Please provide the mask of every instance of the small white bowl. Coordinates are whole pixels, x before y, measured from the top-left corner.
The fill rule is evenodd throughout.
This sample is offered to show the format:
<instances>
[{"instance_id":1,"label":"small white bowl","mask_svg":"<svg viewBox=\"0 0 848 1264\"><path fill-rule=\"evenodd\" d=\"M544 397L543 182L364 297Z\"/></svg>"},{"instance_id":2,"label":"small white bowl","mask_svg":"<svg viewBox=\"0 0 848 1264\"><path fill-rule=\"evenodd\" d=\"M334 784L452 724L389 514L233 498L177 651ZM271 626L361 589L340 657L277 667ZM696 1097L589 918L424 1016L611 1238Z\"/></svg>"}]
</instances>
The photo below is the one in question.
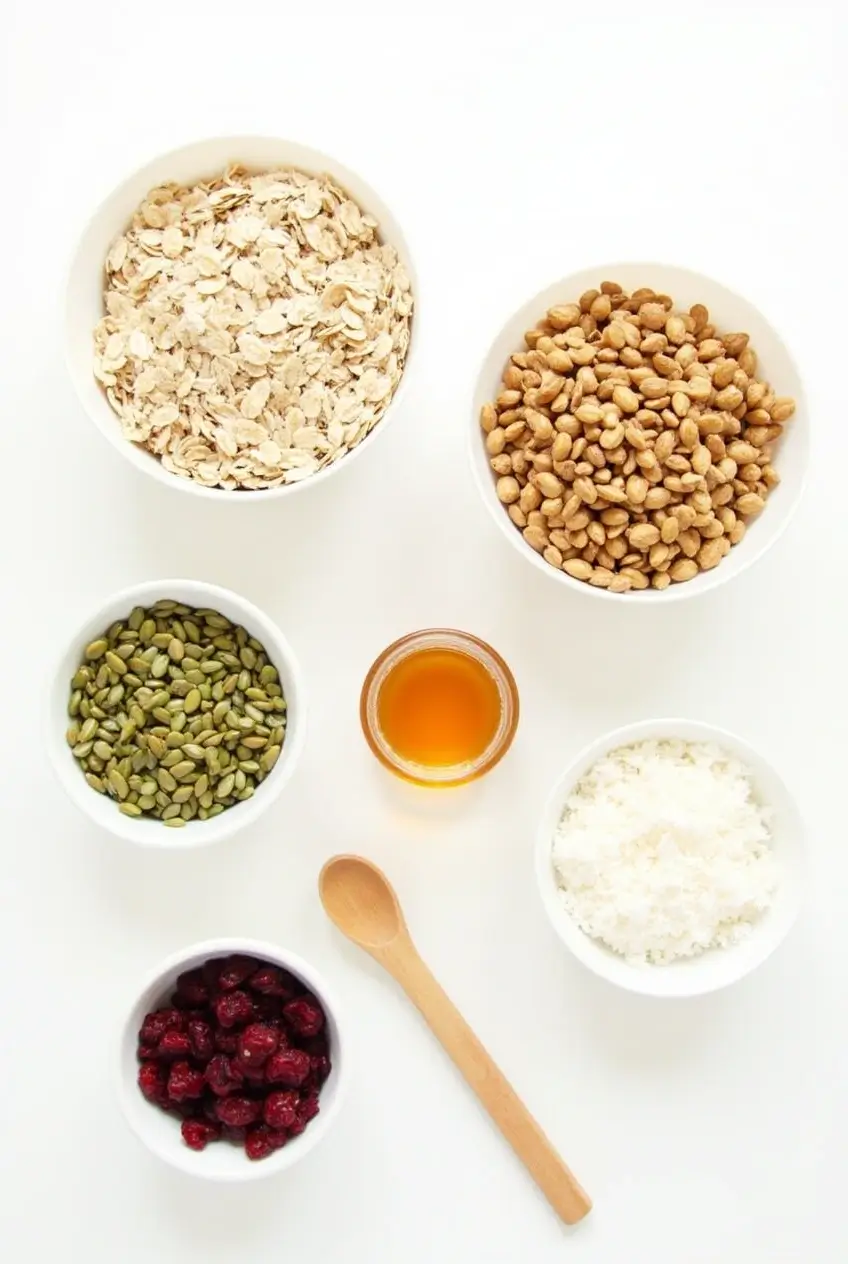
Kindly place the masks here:
<instances>
[{"instance_id":1,"label":"small white bowl","mask_svg":"<svg viewBox=\"0 0 848 1264\"><path fill-rule=\"evenodd\" d=\"M74 803L100 827L141 846L178 849L203 846L224 839L257 819L273 803L293 771L303 749L306 731L306 702L300 670L290 646L276 624L253 604L227 589L193 580L169 579L129 587L110 597L70 638L54 674L50 688L46 741L59 779ZM127 617L134 606L149 606L159 599L171 599L198 608L211 608L244 627L263 644L273 665L277 668L287 707L287 726L281 753L274 767L250 799L237 803L207 821L191 820L181 829L171 829L155 818L134 818L121 813L115 800L90 788L65 738L70 721L67 710L73 676L82 659L84 648L118 619Z\"/></svg>"},{"instance_id":2,"label":"small white bowl","mask_svg":"<svg viewBox=\"0 0 848 1264\"><path fill-rule=\"evenodd\" d=\"M325 153L284 139L268 136L226 136L202 140L163 154L136 171L108 195L87 224L75 250L66 287L64 340L67 366L82 407L105 439L132 465L167 487L227 504L286 497L318 485L369 449L395 416L416 354L419 292L411 255L400 225L384 201L362 178ZM290 166L315 174L328 173L377 221L382 240L394 247L409 276L416 305L403 374L386 412L368 436L341 458L303 481L265 490L244 489L232 494L168 472L156 456L124 438L119 420L93 374L94 330L104 311L105 261L112 242L125 228L150 189L170 181L185 185L216 175L235 162L257 172Z\"/></svg>"},{"instance_id":3,"label":"small white bowl","mask_svg":"<svg viewBox=\"0 0 848 1264\"><path fill-rule=\"evenodd\" d=\"M237 938L212 940L196 944L170 956L146 977L124 1022L120 1040L118 1088L123 1114L136 1136L159 1158L185 1173L218 1182L243 1182L270 1176L292 1166L312 1150L327 1133L342 1104L347 1087L348 1069L343 1046L339 1005L328 983L305 961L291 952L264 941ZM242 1148L225 1141L210 1143L204 1151L192 1151L182 1139L178 1120L144 1099L138 1086L137 1035L146 1014L166 1003L180 973L203 964L207 959L238 953L253 956L280 966L299 978L321 1003L326 1016L332 1069L320 1093L320 1111L300 1136L262 1160L249 1160Z\"/></svg>"},{"instance_id":4,"label":"small white bowl","mask_svg":"<svg viewBox=\"0 0 848 1264\"><path fill-rule=\"evenodd\" d=\"M568 276L535 295L506 321L483 361L474 390L470 422L470 452L475 481L486 506L504 537L527 561L559 585L601 601L657 604L704 594L746 570L778 540L798 505L806 478L809 459L809 422L801 378L793 359L777 332L750 302L710 277L669 264L628 262L599 265ZM696 302L705 304L720 331L747 331L758 358L758 373L773 384L777 394L794 397L797 407L780 443L775 463L783 481L769 496L765 510L749 526L744 539L716 567L682 583L674 583L664 590L649 589L617 594L576 579L548 564L523 538L498 499L480 422L481 406L495 398L501 388L501 377L512 353L525 349L524 332L535 326L553 304L576 302L582 293L608 279L631 291L644 285L671 296L677 309L687 309Z\"/></svg>"},{"instance_id":5,"label":"small white bowl","mask_svg":"<svg viewBox=\"0 0 848 1264\"><path fill-rule=\"evenodd\" d=\"M688 997L712 992L743 978L771 955L789 932L798 914L806 873L802 822L794 799L773 766L746 742L730 733L710 725L683 719L656 719L629 725L605 735L582 750L559 778L544 808L537 835L535 861L537 882L544 907L557 934L569 950L594 973L629 991L657 997ZM562 903L552 863L552 842L566 802L578 781L598 759L615 749L653 738L715 743L733 754L749 768L759 800L773 811L772 844L783 878L774 902L743 941L726 949L716 949L665 965L633 964L581 930Z\"/></svg>"}]
</instances>

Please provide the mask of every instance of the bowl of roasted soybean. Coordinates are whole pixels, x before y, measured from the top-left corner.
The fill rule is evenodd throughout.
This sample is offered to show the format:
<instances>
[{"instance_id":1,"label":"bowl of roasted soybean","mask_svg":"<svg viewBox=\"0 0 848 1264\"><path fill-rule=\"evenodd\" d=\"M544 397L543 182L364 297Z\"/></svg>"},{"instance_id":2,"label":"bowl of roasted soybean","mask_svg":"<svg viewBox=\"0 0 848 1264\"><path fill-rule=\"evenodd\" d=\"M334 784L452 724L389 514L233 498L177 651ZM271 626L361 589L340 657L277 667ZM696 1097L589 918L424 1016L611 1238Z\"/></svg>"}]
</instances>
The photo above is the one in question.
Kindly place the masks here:
<instances>
[{"instance_id":1,"label":"bowl of roasted soybean","mask_svg":"<svg viewBox=\"0 0 848 1264\"><path fill-rule=\"evenodd\" d=\"M136 844L153 847L191 847L219 841L257 819L275 800L296 764L305 740L305 705L299 669L287 641L270 617L232 591L195 581L164 579L125 589L107 600L73 635L54 676L50 693L48 739L51 755L62 785L76 804L98 825Z\"/></svg>"},{"instance_id":2,"label":"bowl of roasted soybean","mask_svg":"<svg viewBox=\"0 0 848 1264\"><path fill-rule=\"evenodd\" d=\"M478 489L503 535L529 563L566 588L608 600L669 601L706 592L748 568L779 539L800 498L808 464L808 419L798 370L777 332L753 304L711 278L681 268L653 263L601 265L560 280L532 298L507 320L485 357L474 392L470 437L472 462Z\"/></svg>"}]
</instances>

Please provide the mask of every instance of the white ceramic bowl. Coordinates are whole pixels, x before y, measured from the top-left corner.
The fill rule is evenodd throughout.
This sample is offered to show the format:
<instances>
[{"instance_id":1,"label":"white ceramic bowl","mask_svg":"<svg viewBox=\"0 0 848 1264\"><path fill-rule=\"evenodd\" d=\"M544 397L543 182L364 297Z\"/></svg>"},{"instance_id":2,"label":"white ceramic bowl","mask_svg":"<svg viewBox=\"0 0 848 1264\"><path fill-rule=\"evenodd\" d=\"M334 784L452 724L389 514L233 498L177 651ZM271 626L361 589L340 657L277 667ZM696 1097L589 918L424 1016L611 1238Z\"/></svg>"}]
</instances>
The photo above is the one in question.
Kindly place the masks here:
<instances>
[{"instance_id":1,"label":"white ceramic bowl","mask_svg":"<svg viewBox=\"0 0 848 1264\"><path fill-rule=\"evenodd\" d=\"M416 352L418 285L409 249L399 224L383 200L361 177L321 151L271 136L234 136L201 140L159 156L131 175L111 193L91 217L80 239L72 261L66 290L64 338L68 370L83 408L102 435L133 466L167 486L197 496L233 503L289 496L319 484L371 447L397 413ZM118 418L93 375L93 331L103 312L104 268L110 245L126 226L149 190L165 182L189 183L215 175L235 161L255 171L291 166L316 174L328 173L377 221L383 240L394 246L409 275L416 304L405 367L399 386L383 417L366 438L342 458L301 482L261 491L243 490L229 496L220 488L207 488L194 481L170 474L153 454L125 439Z\"/></svg>"},{"instance_id":2,"label":"white ceramic bowl","mask_svg":"<svg viewBox=\"0 0 848 1264\"><path fill-rule=\"evenodd\" d=\"M231 591L197 581L170 579L129 587L110 597L71 635L50 684L46 740L59 779L74 803L100 827L132 842L148 847L171 848L197 847L222 840L257 819L274 802L295 767L303 748L306 730L306 703L300 671L290 646L276 624L256 606ZM212 608L246 629L265 646L271 663L277 668L287 707L287 729L281 753L269 776L257 787L254 796L205 821L191 820L181 829L170 829L154 818L133 818L120 813L116 801L89 788L65 738L70 721L67 711L71 680L81 661L84 647L107 629L114 620L128 616L134 605L149 606L159 599L171 599L199 608Z\"/></svg>"},{"instance_id":3,"label":"white ceramic bowl","mask_svg":"<svg viewBox=\"0 0 848 1264\"><path fill-rule=\"evenodd\" d=\"M474 391L470 422L471 461L478 490L503 536L520 555L556 583L593 598L610 602L670 602L706 593L746 570L778 540L798 504L806 477L809 458L809 422L801 379L792 357L776 331L750 302L711 278L667 263L629 263L602 264L561 279L530 299L505 322L482 363ZM671 296L679 310L699 302L705 304L720 331L747 331L758 357L758 372L771 382L778 394L794 397L798 407L780 443L775 462L783 481L770 495L764 513L751 522L744 539L713 569L660 591L653 589L617 594L588 585L551 566L527 544L498 499L479 421L481 406L495 398L501 388L501 375L511 355L525 348L523 333L537 324L548 308L558 303L575 302L582 293L607 279L616 281L629 291L646 285Z\"/></svg>"},{"instance_id":4,"label":"white ceramic bowl","mask_svg":"<svg viewBox=\"0 0 848 1264\"><path fill-rule=\"evenodd\" d=\"M602 977L630 991L658 997L688 997L715 991L747 975L773 953L796 920L805 881L805 856L802 824L797 807L782 778L765 758L739 737L707 724L681 719L659 719L633 724L611 732L584 748L559 778L548 799L537 832L535 860L537 882L545 910L560 939L581 962ZM748 937L730 948L711 950L696 957L658 966L632 964L581 930L563 905L556 882L551 856L554 833L567 799L582 775L602 756L615 749L644 740L666 738L715 743L737 756L750 770L759 800L773 810L773 846L783 877L773 905L757 923Z\"/></svg>"},{"instance_id":5,"label":"white ceramic bowl","mask_svg":"<svg viewBox=\"0 0 848 1264\"><path fill-rule=\"evenodd\" d=\"M196 944L170 956L146 977L124 1022L120 1040L118 1088L123 1113L134 1133L156 1156L184 1172L218 1182L242 1182L270 1176L292 1166L314 1148L327 1133L340 1108L347 1087L348 1069L343 1045L339 1004L325 980L300 957L272 944L250 939L215 939ZM283 967L300 979L322 1004L328 1028L332 1069L320 1093L320 1111L301 1134L263 1160L248 1160L243 1149L224 1141L209 1144L203 1152L192 1151L182 1140L178 1120L147 1101L138 1089L137 1035L146 1014L166 1003L179 974L216 957L234 953L247 954Z\"/></svg>"}]
</instances>

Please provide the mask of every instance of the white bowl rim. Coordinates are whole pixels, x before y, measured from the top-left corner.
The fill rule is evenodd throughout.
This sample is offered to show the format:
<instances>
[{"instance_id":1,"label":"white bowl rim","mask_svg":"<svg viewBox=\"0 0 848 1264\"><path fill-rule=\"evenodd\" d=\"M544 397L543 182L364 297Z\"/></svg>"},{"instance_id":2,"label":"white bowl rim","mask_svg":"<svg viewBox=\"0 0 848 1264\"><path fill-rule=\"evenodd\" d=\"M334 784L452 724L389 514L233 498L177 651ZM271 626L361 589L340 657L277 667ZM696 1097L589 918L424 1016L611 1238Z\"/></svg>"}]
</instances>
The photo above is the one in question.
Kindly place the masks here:
<instances>
[{"instance_id":1,"label":"white bowl rim","mask_svg":"<svg viewBox=\"0 0 848 1264\"><path fill-rule=\"evenodd\" d=\"M678 999L713 993L749 975L775 952L797 921L805 883L807 862L803 821L793 794L772 761L746 739L725 728L686 717L659 717L634 722L610 730L584 745L567 764L547 796L537 827L534 852L534 867L538 891L550 923L561 941L583 965L601 978L627 991L663 999ZM757 767L766 768L783 794L783 805L796 837L796 852L803 857L801 872L794 871L788 879L794 884L793 900L781 919L777 933L767 942L763 937L763 951L751 954L751 959L739 972L729 972L725 979L698 982L691 977L704 961L719 959L707 953L663 966L636 966L593 939L577 925L559 901L551 864L552 836L550 823L559 817L567 795L585 771L607 752L643 741L676 738L721 745L741 759L749 758L748 766L756 782ZM720 950L724 960L731 961L735 948ZM750 944L757 935L757 928L743 944Z\"/></svg>"},{"instance_id":2,"label":"white bowl rim","mask_svg":"<svg viewBox=\"0 0 848 1264\"><path fill-rule=\"evenodd\" d=\"M803 379L796 361L779 330L756 304L719 278L673 262L655 259L651 261L628 260L588 266L551 282L524 301L501 321L480 360L471 387L470 415L471 421L467 445L467 454L478 491L498 529L523 558L553 581L584 595L609 602L625 602L629 605L666 603L702 596L747 571L780 539L796 512L806 490L809 474L810 443L807 402ZM720 565L688 582L673 584L664 590L647 589L620 594L589 585L546 563L543 558L526 544L495 496L491 478L485 479L476 456L481 445L479 416L474 404L493 346L520 313L532 307L542 311L556 293L567 286L603 276L619 275L632 268L643 270L648 277L652 271L672 271L691 280L704 280L723 291L732 299L753 310L768 327L798 381L796 417L803 441L803 468L792 500L784 505L780 521L775 520L769 535L762 538L758 545L746 548L744 558L731 572L723 571Z\"/></svg>"},{"instance_id":3,"label":"white bowl rim","mask_svg":"<svg viewBox=\"0 0 848 1264\"><path fill-rule=\"evenodd\" d=\"M71 354L67 334L63 338L63 358L81 411L117 452L133 466L165 486L226 504L287 498L307 488L318 485L331 475L346 467L384 431L397 414L397 406L406 394L411 370L418 360L420 292L416 267L406 234L390 206L371 182L329 154L310 145L268 133L241 133L202 137L154 155L128 173L103 196L85 220L76 237L64 276L63 332L72 318L74 277L82 250L99 217L112 201L150 169L184 155L188 158L201 148L220 146L234 147L251 144L277 144L301 155L299 159L291 158L284 164L315 172L326 171L347 191L349 178L367 190L375 205L382 207L383 213L376 216L382 237L384 220L390 222L391 234L384 239L396 248L409 277L414 301L409 343L401 377L383 416L370 432L341 458L301 481L268 489L241 489L229 495L229 489L207 487L164 470L160 461L124 438L119 420L103 399L116 425L106 425L104 418L90 410L85 400L82 385L89 377ZM372 208L358 196L357 201L367 213Z\"/></svg>"},{"instance_id":4,"label":"white bowl rim","mask_svg":"<svg viewBox=\"0 0 848 1264\"><path fill-rule=\"evenodd\" d=\"M223 841L252 824L272 805L295 770L305 746L308 720L308 702L299 663L285 635L266 612L231 589L198 580L172 578L144 581L109 594L87 618L77 621L70 636L65 636L64 647L56 655L48 678L44 711L45 741L56 777L73 804L96 826L135 845L156 850L189 850ZM91 811L90 796L95 794L81 776L65 775L80 772L68 763L69 752L63 733L56 730L53 696L71 645L82 643L88 627L98 621L101 613L116 605L125 605L127 610L166 597L166 591L179 589L194 594L189 600L201 607L215 608L214 603L222 601L240 610L240 622L259 628L274 645L275 665L289 675L286 736L276 767L250 799L206 822L189 821L183 829L151 828L147 834L140 834L138 820L116 811L103 821ZM145 821L144 827L155 823Z\"/></svg>"},{"instance_id":5,"label":"white bowl rim","mask_svg":"<svg viewBox=\"0 0 848 1264\"><path fill-rule=\"evenodd\" d=\"M292 1166L314 1148L326 1133L342 1107L348 1088L350 1072L340 1016L343 1012L335 992L318 970L297 954L268 941L242 937L206 939L175 951L146 973L136 991L136 1000L124 1010L118 1038L118 1095L123 1115L131 1130L150 1152L179 1170L193 1176L219 1183L241 1183L270 1176ZM328 1110L323 1108L299 1137L261 1161L252 1161L241 1155L242 1162L226 1173L200 1172L192 1160L202 1159L205 1152L194 1152L184 1145L175 1122L174 1146L155 1147L142 1127L138 1126L133 1105L150 1105L141 1099L135 1076L126 1075L125 1056L128 1040L135 1048L136 1036L135 1020L141 1001L164 977L195 957L212 958L242 953L278 964L300 978L322 1003L331 1032L332 1077L336 1080Z\"/></svg>"}]
</instances>

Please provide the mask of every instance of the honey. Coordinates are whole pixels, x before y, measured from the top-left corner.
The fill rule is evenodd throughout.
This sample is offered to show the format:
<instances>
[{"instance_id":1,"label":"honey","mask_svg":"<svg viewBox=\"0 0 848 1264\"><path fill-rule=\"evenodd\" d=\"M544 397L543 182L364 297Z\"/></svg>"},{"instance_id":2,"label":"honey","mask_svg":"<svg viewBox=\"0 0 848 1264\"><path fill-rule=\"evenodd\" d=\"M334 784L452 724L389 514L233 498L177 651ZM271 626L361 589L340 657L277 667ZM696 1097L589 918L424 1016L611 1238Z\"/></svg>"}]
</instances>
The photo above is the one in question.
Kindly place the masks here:
<instances>
[{"instance_id":1,"label":"honey","mask_svg":"<svg viewBox=\"0 0 848 1264\"><path fill-rule=\"evenodd\" d=\"M413 650L394 662L381 684L376 699L377 720L385 742L404 762L429 767L444 767L475 763L489 747L500 727L502 707L498 684L483 662L462 650L444 646L430 646Z\"/></svg>"}]
</instances>

